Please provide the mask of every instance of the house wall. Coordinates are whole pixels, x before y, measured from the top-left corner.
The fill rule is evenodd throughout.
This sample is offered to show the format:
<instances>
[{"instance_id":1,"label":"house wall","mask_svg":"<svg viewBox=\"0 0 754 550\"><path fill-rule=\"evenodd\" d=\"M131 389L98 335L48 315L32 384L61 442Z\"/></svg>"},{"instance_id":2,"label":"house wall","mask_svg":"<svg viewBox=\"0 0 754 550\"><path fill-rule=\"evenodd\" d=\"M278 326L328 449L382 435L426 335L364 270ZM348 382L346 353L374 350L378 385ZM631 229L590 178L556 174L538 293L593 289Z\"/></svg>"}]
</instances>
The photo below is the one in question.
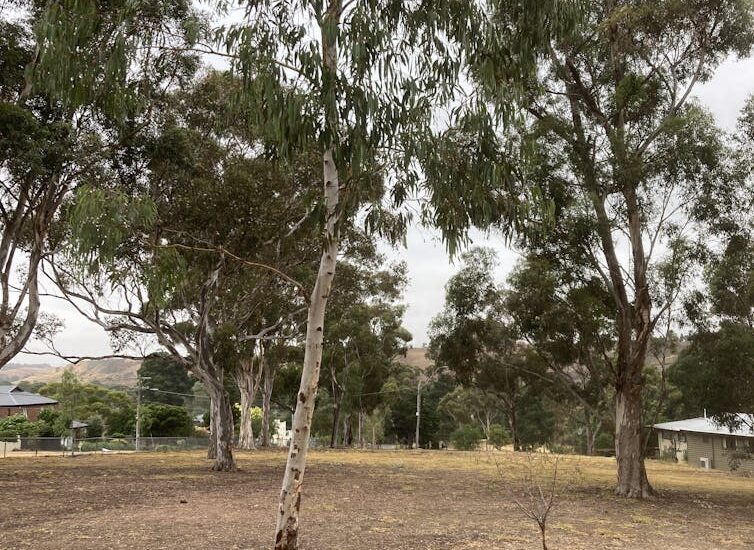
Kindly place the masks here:
<instances>
[{"instance_id":1,"label":"house wall","mask_svg":"<svg viewBox=\"0 0 754 550\"><path fill-rule=\"evenodd\" d=\"M687 444L687 440L685 436L685 432L681 433L677 432L658 430L658 446L661 458L670 454L674 454L676 461L681 462L686 461Z\"/></svg>"},{"instance_id":2,"label":"house wall","mask_svg":"<svg viewBox=\"0 0 754 550\"><path fill-rule=\"evenodd\" d=\"M707 457L711 459L711 468L726 471L731 471L731 456L735 451L723 448L724 436L716 435L708 435L696 433L687 433L687 445L688 463L693 466L700 467L699 459L702 457ZM754 473L754 458L749 458L740 460L737 471L744 472ZM737 441L745 442L747 438L737 438Z\"/></svg>"},{"instance_id":3,"label":"house wall","mask_svg":"<svg viewBox=\"0 0 754 550\"><path fill-rule=\"evenodd\" d=\"M35 405L37 406L13 407L0 407L0 418L22 414L27 417L30 421L34 422L38 420L39 414L43 407L43 406Z\"/></svg>"}]
</instances>

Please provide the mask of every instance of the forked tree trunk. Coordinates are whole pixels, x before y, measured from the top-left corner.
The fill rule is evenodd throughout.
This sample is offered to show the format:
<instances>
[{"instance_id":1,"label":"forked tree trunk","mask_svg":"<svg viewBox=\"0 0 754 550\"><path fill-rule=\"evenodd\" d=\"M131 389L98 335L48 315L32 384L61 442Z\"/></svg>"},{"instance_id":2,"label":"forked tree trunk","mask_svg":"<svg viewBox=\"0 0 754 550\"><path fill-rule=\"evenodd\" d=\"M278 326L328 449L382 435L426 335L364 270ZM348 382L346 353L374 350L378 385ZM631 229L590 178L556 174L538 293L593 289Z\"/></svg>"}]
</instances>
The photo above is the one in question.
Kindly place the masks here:
<instances>
[{"instance_id":1,"label":"forked tree trunk","mask_svg":"<svg viewBox=\"0 0 754 550\"><path fill-rule=\"evenodd\" d=\"M238 447L239 449L250 450L255 449L254 435L253 430L251 409L253 402L253 398L248 391L241 391L241 405Z\"/></svg>"},{"instance_id":2,"label":"forked tree trunk","mask_svg":"<svg viewBox=\"0 0 754 550\"><path fill-rule=\"evenodd\" d=\"M242 449L251 450L255 449L255 444L252 423L252 418L251 409L255 400L260 384L265 361L264 351L264 347L260 345L256 357L248 357L241 361L234 376L241 398L241 407L238 448Z\"/></svg>"},{"instance_id":3,"label":"forked tree trunk","mask_svg":"<svg viewBox=\"0 0 754 550\"><path fill-rule=\"evenodd\" d=\"M215 447L214 463L211 470L218 471L234 471L236 467L233 455L234 424L229 396L221 383L216 382L207 385L207 389L211 396L211 415L212 437Z\"/></svg>"},{"instance_id":4,"label":"forked tree trunk","mask_svg":"<svg viewBox=\"0 0 754 550\"><path fill-rule=\"evenodd\" d=\"M262 407L262 417L261 438L260 445L263 447L270 447L270 432L269 428L271 416L271 398L273 389L275 374L275 370L269 362L265 361L264 367L263 382Z\"/></svg>"},{"instance_id":5,"label":"forked tree trunk","mask_svg":"<svg viewBox=\"0 0 754 550\"><path fill-rule=\"evenodd\" d=\"M327 220L324 250L321 259L317 277L310 299L308 314L303 367L295 412L293 417L291 442L280 496L275 543L275 550L294 550L298 548L299 514L303 479L310 435L310 430L318 384L321 362L325 312L335 272L339 236L337 227L338 217L337 207L339 196L337 169L334 162L332 149L328 149L323 156Z\"/></svg>"},{"instance_id":6,"label":"forked tree trunk","mask_svg":"<svg viewBox=\"0 0 754 550\"><path fill-rule=\"evenodd\" d=\"M343 431L343 445L347 447L351 446L353 441L352 424L351 420L352 418L351 413L349 413L344 417L343 424L344 422Z\"/></svg>"}]
</instances>

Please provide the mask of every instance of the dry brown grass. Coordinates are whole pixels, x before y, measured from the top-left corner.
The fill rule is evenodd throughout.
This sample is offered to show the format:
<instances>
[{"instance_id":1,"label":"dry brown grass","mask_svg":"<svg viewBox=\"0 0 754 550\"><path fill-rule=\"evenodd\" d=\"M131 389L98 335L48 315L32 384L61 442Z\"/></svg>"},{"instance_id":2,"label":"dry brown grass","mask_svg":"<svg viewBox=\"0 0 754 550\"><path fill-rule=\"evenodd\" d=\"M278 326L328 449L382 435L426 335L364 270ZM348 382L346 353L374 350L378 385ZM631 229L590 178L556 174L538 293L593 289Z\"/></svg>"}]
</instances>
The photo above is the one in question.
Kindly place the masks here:
<instances>
[{"instance_id":1,"label":"dry brown grass","mask_svg":"<svg viewBox=\"0 0 754 550\"><path fill-rule=\"evenodd\" d=\"M206 460L198 453L95 455L73 458L10 458L0 461L0 549L49 548L269 548L285 454L281 452L239 453L240 472L227 474L209 472ZM393 452L313 451L305 485L302 518L303 547L307 549L469 549L474 548L537 549L537 526L522 515L513 502L522 473L531 465L525 454L509 453L398 451ZM579 484L558 500L547 534L552 549L597 549L606 548L663 549L754 548L754 479L649 461L649 477L662 496L647 502L620 500L611 494L616 469L613 459L564 456L559 461L560 472L579 472Z\"/></svg>"}]
</instances>

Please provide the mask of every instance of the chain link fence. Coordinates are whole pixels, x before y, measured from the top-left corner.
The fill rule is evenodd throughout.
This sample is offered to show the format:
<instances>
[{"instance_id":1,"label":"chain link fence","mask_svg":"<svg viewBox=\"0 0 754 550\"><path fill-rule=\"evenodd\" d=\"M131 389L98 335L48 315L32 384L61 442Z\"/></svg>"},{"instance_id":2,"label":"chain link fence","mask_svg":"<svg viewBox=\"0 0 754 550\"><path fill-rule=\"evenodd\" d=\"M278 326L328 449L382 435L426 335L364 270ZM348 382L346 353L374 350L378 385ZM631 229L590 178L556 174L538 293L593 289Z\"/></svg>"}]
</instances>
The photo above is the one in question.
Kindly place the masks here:
<instances>
[{"instance_id":1,"label":"chain link fence","mask_svg":"<svg viewBox=\"0 0 754 550\"><path fill-rule=\"evenodd\" d=\"M43 437L7 439L0 440L0 457L28 455L41 456L89 453L133 452L137 451L154 452L161 452L185 450L207 449L209 442L209 438L193 437L152 437L147 436L139 438L138 445L135 437L120 437L116 438L102 437L95 438Z\"/></svg>"}]
</instances>

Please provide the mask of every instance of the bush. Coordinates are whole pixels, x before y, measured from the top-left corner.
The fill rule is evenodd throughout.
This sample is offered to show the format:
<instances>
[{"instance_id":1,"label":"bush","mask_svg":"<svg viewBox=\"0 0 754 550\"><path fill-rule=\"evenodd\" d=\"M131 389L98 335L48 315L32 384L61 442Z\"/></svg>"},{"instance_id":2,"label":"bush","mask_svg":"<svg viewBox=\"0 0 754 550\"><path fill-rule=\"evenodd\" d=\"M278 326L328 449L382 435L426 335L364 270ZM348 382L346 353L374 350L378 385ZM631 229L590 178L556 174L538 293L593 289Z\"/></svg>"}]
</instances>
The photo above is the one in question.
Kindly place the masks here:
<instances>
[{"instance_id":1,"label":"bush","mask_svg":"<svg viewBox=\"0 0 754 550\"><path fill-rule=\"evenodd\" d=\"M94 415L85 420L88 426L86 430L87 437L101 437L103 434L104 427L102 418L98 415Z\"/></svg>"},{"instance_id":2,"label":"bush","mask_svg":"<svg viewBox=\"0 0 754 550\"><path fill-rule=\"evenodd\" d=\"M503 446L511 442L511 437L509 433L502 425L498 424L494 424L489 427L488 443L495 447L497 449L499 449Z\"/></svg>"},{"instance_id":3,"label":"bush","mask_svg":"<svg viewBox=\"0 0 754 550\"><path fill-rule=\"evenodd\" d=\"M23 414L18 414L0 419L0 438L5 439L16 439L18 436L23 437L33 437L37 435L38 431L38 427L36 423L30 422Z\"/></svg>"},{"instance_id":4,"label":"bush","mask_svg":"<svg viewBox=\"0 0 754 550\"><path fill-rule=\"evenodd\" d=\"M111 439L95 443L101 448L105 448L109 450L133 450L134 446L131 442L123 439Z\"/></svg>"},{"instance_id":5,"label":"bush","mask_svg":"<svg viewBox=\"0 0 754 550\"><path fill-rule=\"evenodd\" d=\"M480 430L476 426L465 424L460 426L453 431L450 436L451 441L456 449L461 450L472 450L476 448L482 436Z\"/></svg>"},{"instance_id":6,"label":"bush","mask_svg":"<svg viewBox=\"0 0 754 550\"><path fill-rule=\"evenodd\" d=\"M191 417L188 412L184 407L154 403L150 403L142 407L143 429L144 435L150 435L156 437L182 437L191 435L193 431L193 423Z\"/></svg>"},{"instance_id":7,"label":"bush","mask_svg":"<svg viewBox=\"0 0 754 550\"><path fill-rule=\"evenodd\" d=\"M99 451L104 447L108 447L101 441L83 441L80 447L80 451L84 452Z\"/></svg>"}]
</instances>

